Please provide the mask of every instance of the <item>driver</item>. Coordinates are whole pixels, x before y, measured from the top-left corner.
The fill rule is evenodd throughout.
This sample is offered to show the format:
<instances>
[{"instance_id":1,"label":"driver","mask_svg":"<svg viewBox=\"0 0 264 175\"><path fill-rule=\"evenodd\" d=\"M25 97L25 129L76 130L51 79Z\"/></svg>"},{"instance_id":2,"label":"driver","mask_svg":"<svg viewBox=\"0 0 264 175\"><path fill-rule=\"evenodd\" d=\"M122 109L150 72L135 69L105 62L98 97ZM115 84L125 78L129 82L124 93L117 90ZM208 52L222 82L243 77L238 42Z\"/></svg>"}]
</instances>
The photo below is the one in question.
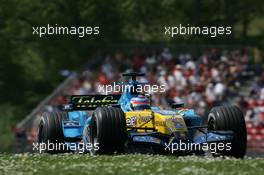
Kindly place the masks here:
<instances>
[{"instance_id":1,"label":"driver","mask_svg":"<svg viewBox=\"0 0 264 175\"><path fill-rule=\"evenodd\" d=\"M131 99L131 109L134 110L141 110L150 109L150 99L142 95L138 95L140 96L134 97Z\"/></svg>"}]
</instances>

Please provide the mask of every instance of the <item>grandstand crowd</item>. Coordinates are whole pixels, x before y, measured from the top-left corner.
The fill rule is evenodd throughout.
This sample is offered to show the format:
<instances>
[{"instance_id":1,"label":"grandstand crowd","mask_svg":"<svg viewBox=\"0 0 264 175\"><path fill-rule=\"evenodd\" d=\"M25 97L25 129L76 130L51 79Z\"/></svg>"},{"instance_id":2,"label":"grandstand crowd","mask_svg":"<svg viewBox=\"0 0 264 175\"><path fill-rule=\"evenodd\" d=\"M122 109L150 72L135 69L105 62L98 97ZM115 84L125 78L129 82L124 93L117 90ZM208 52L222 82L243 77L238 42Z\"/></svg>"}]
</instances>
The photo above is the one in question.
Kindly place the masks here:
<instances>
[{"instance_id":1,"label":"grandstand crowd","mask_svg":"<svg viewBox=\"0 0 264 175\"><path fill-rule=\"evenodd\" d=\"M246 80L253 77L252 70L253 65L250 61L250 57L246 49L241 49L230 51L223 51L216 49L212 49L203 53L197 58L193 58L191 54L185 53L176 55L171 52L169 48L165 48L160 51L148 51L144 50L127 53L119 51L112 53L106 53L101 55L101 59L96 62L91 66L79 74L79 78L67 87L56 100L57 105L62 104L68 95L74 95L95 93L99 93L98 89L99 85L105 85L121 81L121 74L124 72L134 71L146 73L146 76L139 79L139 81L144 82L148 81L149 84L165 85L166 89L165 93L158 93L152 94L152 98L153 104L163 107L167 107L172 102L184 102L186 107L193 108L197 110L200 115L205 115L212 106L233 102L238 98L240 99L238 104L243 108L244 112L246 112L245 108L248 108L248 104L244 104L240 102L242 98L239 93L240 88ZM258 98L258 94L260 83L254 87L255 94Z\"/></svg>"}]
</instances>

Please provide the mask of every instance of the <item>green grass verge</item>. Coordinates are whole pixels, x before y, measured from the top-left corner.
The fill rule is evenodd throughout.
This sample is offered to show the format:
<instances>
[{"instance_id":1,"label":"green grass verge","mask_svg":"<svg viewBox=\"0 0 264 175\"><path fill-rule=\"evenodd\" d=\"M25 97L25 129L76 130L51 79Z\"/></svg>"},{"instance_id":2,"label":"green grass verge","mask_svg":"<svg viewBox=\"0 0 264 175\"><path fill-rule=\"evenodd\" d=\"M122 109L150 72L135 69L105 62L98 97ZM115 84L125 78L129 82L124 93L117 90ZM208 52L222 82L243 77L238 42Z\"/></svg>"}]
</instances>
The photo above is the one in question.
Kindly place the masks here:
<instances>
[{"instance_id":1,"label":"green grass verge","mask_svg":"<svg viewBox=\"0 0 264 175\"><path fill-rule=\"evenodd\" d=\"M104 156L94 156L74 154L46 155L48 154L0 154L0 174L23 174L27 175L34 174L42 175L61 174L80 174L99 175L103 174L106 175L110 174L115 175L131 175L135 174L139 175L154 174L162 175L177 174L181 175L188 174L223 174L221 175L228 174L228 175L237 174L241 175L248 174L263 174L264 170L264 159L260 158L255 159L251 158L246 158L242 160L236 159L211 158L190 156L184 157L167 156L153 155L126 155Z\"/></svg>"}]
</instances>

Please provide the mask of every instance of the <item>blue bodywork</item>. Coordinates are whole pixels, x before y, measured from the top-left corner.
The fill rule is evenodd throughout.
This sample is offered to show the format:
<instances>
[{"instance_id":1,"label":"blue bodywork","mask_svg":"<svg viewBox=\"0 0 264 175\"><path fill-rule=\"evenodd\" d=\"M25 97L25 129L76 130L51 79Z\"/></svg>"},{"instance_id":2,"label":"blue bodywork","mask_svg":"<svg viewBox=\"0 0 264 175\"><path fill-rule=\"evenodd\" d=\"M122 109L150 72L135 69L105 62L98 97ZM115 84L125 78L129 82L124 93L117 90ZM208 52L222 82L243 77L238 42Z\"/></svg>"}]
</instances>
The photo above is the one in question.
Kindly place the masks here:
<instances>
[{"instance_id":1,"label":"blue bodywork","mask_svg":"<svg viewBox=\"0 0 264 175\"><path fill-rule=\"evenodd\" d=\"M82 138L82 135L84 127L87 123L85 122L89 121L90 118L85 111L70 111L72 112L68 112L68 119L63 121L62 123L63 133L65 138Z\"/></svg>"}]
</instances>

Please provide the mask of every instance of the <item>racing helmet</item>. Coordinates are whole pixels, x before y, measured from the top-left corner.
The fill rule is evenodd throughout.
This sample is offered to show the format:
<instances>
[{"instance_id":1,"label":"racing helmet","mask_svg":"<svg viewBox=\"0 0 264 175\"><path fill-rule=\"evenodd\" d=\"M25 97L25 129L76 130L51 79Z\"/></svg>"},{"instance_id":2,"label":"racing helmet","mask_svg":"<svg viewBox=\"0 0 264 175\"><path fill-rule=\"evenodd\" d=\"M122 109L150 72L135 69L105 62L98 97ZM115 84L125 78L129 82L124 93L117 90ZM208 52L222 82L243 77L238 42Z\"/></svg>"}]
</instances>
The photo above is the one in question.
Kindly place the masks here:
<instances>
[{"instance_id":1,"label":"racing helmet","mask_svg":"<svg viewBox=\"0 0 264 175\"><path fill-rule=\"evenodd\" d=\"M134 97L132 98L130 102L131 102L131 109L134 110L141 110L150 109L150 100L149 98L142 95L138 95L140 96Z\"/></svg>"}]
</instances>

